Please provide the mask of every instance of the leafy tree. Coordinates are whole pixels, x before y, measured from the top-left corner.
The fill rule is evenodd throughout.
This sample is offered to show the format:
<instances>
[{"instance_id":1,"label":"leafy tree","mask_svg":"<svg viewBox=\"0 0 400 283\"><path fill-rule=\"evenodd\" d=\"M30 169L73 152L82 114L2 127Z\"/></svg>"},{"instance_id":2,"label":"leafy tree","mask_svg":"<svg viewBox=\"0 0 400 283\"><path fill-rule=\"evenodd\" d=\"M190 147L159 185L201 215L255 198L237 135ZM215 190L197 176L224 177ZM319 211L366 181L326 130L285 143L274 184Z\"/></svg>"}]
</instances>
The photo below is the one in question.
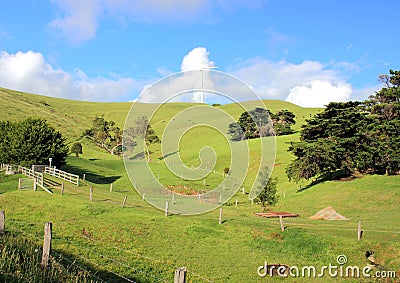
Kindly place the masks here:
<instances>
[{"instance_id":1,"label":"leafy tree","mask_svg":"<svg viewBox=\"0 0 400 283\"><path fill-rule=\"evenodd\" d=\"M234 123L229 124L228 130L228 134L231 135L233 141L239 141L244 139L244 134L242 130L242 129L238 123L234 122Z\"/></svg>"},{"instance_id":2,"label":"leafy tree","mask_svg":"<svg viewBox=\"0 0 400 283\"><path fill-rule=\"evenodd\" d=\"M310 178L317 177L327 172L330 172L342 168L341 151L336 146L336 144L333 139L319 139L317 140L308 142L292 143L289 149L297 158L290 163L289 164L286 169L286 173L290 181L293 180L298 182L302 179L310 180Z\"/></svg>"},{"instance_id":3,"label":"leafy tree","mask_svg":"<svg viewBox=\"0 0 400 283\"><path fill-rule=\"evenodd\" d=\"M288 178L297 182L301 179L307 179L340 169L365 173L396 174L400 173L400 72L390 70L390 76L380 74L379 78L385 85L382 89L363 102L330 103L323 112L318 114L307 122L302 128L300 142L294 143L288 148L296 157L287 167L286 171Z\"/></svg>"},{"instance_id":4,"label":"leafy tree","mask_svg":"<svg viewBox=\"0 0 400 283\"><path fill-rule=\"evenodd\" d=\"M10 161L12 159L10 153L10 145L13 143L12 138L12 132L15 131L15 124L11 123L8 121L0 121L0 157L1 163L9 163L9 159Z\"/></svg>"},{"instance_id":5,"label":"leafy tree","mask_svg":"<svg viewBox=\"0 0 400 283\"><path fill-rule=\"evenodd\" d=\"M293 128L292 130L291 126L296 124L294 113L288 110L281 110L277 113L271 115L272 120L276 135L285 135L294 133Z\"/></svg>"},{"instance_id":6,"label":"leafy tree","mask_svg":"<svg viewBox=\"0 0 400 283\"><path fill-rule=\"evenodd\" d=\"M244 134L244 138L247 139L258 137L257 132L258 131L256 122L253 119L252 115L249 112L245 111L247 112L243 112L239 118L238 123L238 124L241 128Z\"/></svg>"},{"instance_id":7,"label":"leafy tree","mask_svg":"<svg viewBox=\"0 0 400 283\"><path fill-rule=\"evenodd\" d=\"M108 152L114 155L122 155L122 130L116 125L114 121L108 121L103 118L105 117L95 117L92 122L92 128L88 129L84 132L84 135L91 139L96 145L104 149Z\"/></svg>"},{"instance_id":8,"label":"leafy tree","mask_svg":"<svg viewBox=\"0 0 400 283\"><path fill-rule=\"evenodd\" d=\"M262 108L255 108L254 110L248 111L243 112L240 116L237 122L231 123L228 128L228 132L231 136L233 141L236 141L246 139L250 139L275 135L279 135L290 134L294 132L290 127L295 124L295 115L291 112L287 110L281 110L276 115L267 110Z\"/></svg>"},{"instance_id":9,"label":"leafy tree","mask_svg":"<svg viewBox=\"0 0 400 283\"><path fill-rule=\"evenodd\" d=\"M265 169L261 171L259 177L258 175L260 187L261 186L263 187L258 189L260 189L260 193L258 195L255 200L258 204L259 202L264 212L266 206L271 206L275 205L278 201L279 200L279 196L277 194L277 179L275 178L270 178L270 172L268 168L265 168ZM265 184L266 179L267 180L269 181L264 186L263 184Z\"/></svg>"},{"instance_id":10,"label":"leafy tree","mask_svg":"<svg viewBox=\"0 0 400 283\"><path fill-rule=\"evenodd\" d=\"M133 126L126 130L124 134L124 141L126 145L132 147L136 146L136 142L135 139L144 140L145 154L147 162L150 162L150 155L151 153L148 147L152 144L160 143L161 141L154 131L150 125L148 120L146 116L142 115L136 119Z\"/></svg>"},{"instance_id":11,"label":"leafy tree","mask_svg":"<svg viewBox=\"0 0 400 283\"><path fill-rule=\"evenodd\" d=\"M80 158L79 157L79 154L83 154L82 148L82 144L78 142L75 142L71 148L71 153L75 153L76 157Z\"/></svg>"},{"instance_id":12,"label":"leafy tree","mask_svg":"<svg viewBox=\"0 0 400 283\"><path fill-rule=\"evenodd\" d=\"M44 119L34 118L28 118L15 123L9 122L0 122L0 163L10 163L19 164L25 166L29 166L35 164L47 164L50 157L53 159L53 164L57 166L65 164L65 159L69 150L65 143L65 138L62 137L61 133L57 131L49 125L48 125Z\"/></svg>"}]
</instances>

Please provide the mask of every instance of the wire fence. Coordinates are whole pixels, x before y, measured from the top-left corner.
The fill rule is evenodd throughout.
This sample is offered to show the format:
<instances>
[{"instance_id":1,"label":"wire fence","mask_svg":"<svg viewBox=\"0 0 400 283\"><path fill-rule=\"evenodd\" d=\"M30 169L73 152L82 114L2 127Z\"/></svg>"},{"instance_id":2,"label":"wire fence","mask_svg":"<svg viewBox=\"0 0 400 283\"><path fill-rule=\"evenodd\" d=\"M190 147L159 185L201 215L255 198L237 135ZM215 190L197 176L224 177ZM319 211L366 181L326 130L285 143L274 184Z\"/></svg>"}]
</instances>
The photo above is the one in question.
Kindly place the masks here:
<instances>
[{"instance_id":1,"label":"wire fence","mask_svg":"<svg viewBox=\"0 0 400 283\"><path fill-rule=\"evenodd\" d=\"M118 280L110 280L114 282L136 282L137 278L142 282L169 282L173 282L174 271L178 266L159 259L158 259L129 250L126 250L116 246L106 245L102 241L82 235L77 237L91 243L96 243L95 247L75 240L71 240L71 237L55 233L52 243L52 258L57 258L61 262L65 261L89 275L98 282L109 282L109 279L102 278L97 274L104 271L115 276ZM33 222L26 222L15 219L7 219L6 224L7 230L19 234L40 246L43 241L43 237L39 236L43 231L43 223ZM188 277L194 277L186 282L215 282L193 271L187 269ZM153 274L146 269L135 266L128 262L128 259L132 259L131 255L135 257L143 263L139 266L150 266L149 269L154 271L157 275ZM67 247L70 251L74 246L79 252L67 257L64 251ZM122 259L116 257L115 253L110 252L110 250L116 250L125 254ZM91 265L97 268L97 273L86 267L82 265ZM155 266L164 266L163 270L155 270ZM76 262L76 258L83 260L84 264ZM119 273L115 270L123 270ZM75 260L69 258L74 256ZM138 263L138 261L133 261L133 263Z\"/></svg>"}]
</instances>

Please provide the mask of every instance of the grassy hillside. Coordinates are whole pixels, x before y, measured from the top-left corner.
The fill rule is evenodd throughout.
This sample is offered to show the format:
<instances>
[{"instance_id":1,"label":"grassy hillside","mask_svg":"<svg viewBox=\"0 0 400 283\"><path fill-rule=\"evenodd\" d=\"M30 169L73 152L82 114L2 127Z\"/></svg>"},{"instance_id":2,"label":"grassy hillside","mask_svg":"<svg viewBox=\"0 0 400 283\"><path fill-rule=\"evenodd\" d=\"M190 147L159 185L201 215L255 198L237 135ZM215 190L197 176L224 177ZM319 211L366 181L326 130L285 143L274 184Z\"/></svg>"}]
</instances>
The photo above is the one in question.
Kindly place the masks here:
<instances>
[{"instance_id":1,"label":"grassy hillside","mask_svg":"<svg viewBox=\"0 0 400 283\"><path fill-rule=\"evenodd\" d=\"M87 184L80 187L66 185L64 195L60 195L61 184L57 179L52 180L54 194L50 195L43 191L17 190L18 176L4 176L0 171L0 208L6 211L6 228L17 234L24 234L40 244L44 221L53 221L55 237L53 248L58 253L76 257L78 265L97 271L103 280L113 282L124 281L110 276L110 272L118 273L139 282L171 282L175 267L186 266L189 270L189 282L251 282L280 281L294 282L370 282L370 279L333 279L328 277L311 279L305 278L280 280L276 278L260 278L257 274L257 268L265 262L300 266L337 264L336 259L338 255L347 255L349 265L366 266L365 250L374 250L376 258L385 269L400 270L400 217L398 211L398 204L400 200L400 176L367 176L351 181L328 181L299 192L299 185L287 181L283 170L291 157L287 150L289 143L298 139L298 133L290 136L277 137L277 154L273 175L279 179L278 186L280 199L274 210L298 213L299 217L284 220L287 229L281 233L278 219L263 219L253 214L261 209L248 200L248 196L238 192L223 208L223 224L218 226L218 210L192 217L173 216L165 217L163 212L152 207L135 192L126 174L122 160L97 149L87 140L83 138L84 152L80 159L69 155L66 170L80 174L86 174ZM71 139L76 139L94 116L102 114L122 126L131 103L94 103L64 100L21 93L2 89L0 93L1 120L8 119L16 120L28 116L37 116L46 118ZM198 129L182 140L182 149L185 162L196 165L198 148L208 143L221 143L218 137L192 139L199 136L202 129ZM265 101L266 105L274 112L284 108L296 113L298 123L296 129L307 118L316 113L319 109L306 109L281 101ZM350 221L318 221L307 218L326 206L332 206ZM152 122L158 132L163 128L162 121L185 108L187 104L177 103L164 106ZM242 111L233 105L222 105L223 109L237 118ZM364 231L362 240L357 242L357 226L360 219ZM94 201L90 203L88 186L94 187ZM125 195L128 199L126 208L120 208ZM161 163L154 161L154 168L162 173L158 167ZM165 181L169 176L161 174L161 181ZM256 146L256 141L251 141L250 146ZM222 157L221 168L226 163ZM113 191L108 190L113 182ZM225 150L222 144L218 150Z\"/></svg>"},{"instance_id":2,"label":"grassy hillside","mask_svg":"<svg viewBox=\"0 0 400 283\"><path fill-rule=\"evenodd\" d=\"M132 106L131 102L112 103L75 101L25 93L7 89L0 88L0 102L1 109L0 116L0 120L9 120L14 121L33 116L47 119L53 126L62 131L64 135L71 139L78 139L84 130L91 127L91 121L94 117L104 115L105 119L115 121L118 126L123 127L129 110ZM270 100L264 102L271 111L276 112L282 109L287 109L294 112L296 115L297 124L296 129L308 118L319 110L314 108L303 108L287 102ZM157 130L157 124L168 117L172 117L176 113L192 104L186 103L170 103L160 109L152 122ZM242 111L235 104L220 106L234 117L239 117Z\"/></svg>"}]
</instances>

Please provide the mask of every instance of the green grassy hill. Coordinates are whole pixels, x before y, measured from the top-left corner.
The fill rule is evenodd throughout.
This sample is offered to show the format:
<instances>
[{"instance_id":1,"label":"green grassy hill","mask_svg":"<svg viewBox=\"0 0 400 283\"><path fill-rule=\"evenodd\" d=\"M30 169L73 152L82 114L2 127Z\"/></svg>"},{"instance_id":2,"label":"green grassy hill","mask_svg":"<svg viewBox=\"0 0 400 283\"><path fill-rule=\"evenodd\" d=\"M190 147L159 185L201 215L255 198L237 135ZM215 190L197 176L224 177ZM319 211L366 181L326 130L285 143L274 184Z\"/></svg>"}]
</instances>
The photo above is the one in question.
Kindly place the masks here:
<instances>
[{"instance_id":1,"label":"green grassy hill","mask_svg":"<svg viewBox=\"0 0 400 283\"><path fill-rule=\"evenodd\" d=\"M126 174L123 161L93 146L90 141L80 137L83 130L89 127L92 118L102 115L122 126L132 103L92 103L53 98L0 89L0 120L17 120L30 116L45 118L72 142L81 138L84 152L80 159L70 155L64 169L81 175L86 173L87 185L79 187L66 185L64 196L60 195L61 182L52 179L55 194L51 195L43 191L17 190L18 176L4 176L0 171L0 208L7 212L6 228L15 233L24 233L40 243L44 221L53 221L55 236L53 248L58 253L77 257L78 262L104 273L111 271L141 282L172 282L174 267L185 266L191 271L188 275L190 282L205 282L204 278L217 282L266 282L271 280L257 276L257 268L265 262L300 266L337 264L336 259L338 255L347 255L349 265L366 266L364 254L366 250L374 250L380 264L390 270L400 270L400 217L398 211L400 196L400 176L366 176L350 181L328 181L299 192L299 185L288 182L283 170L292 157L287 151L290 142L298 140L299 134L277 137L277 154L273 175L278 178L278 188L280 200L274 210L298 213L298 218L285 219L286 231L280 232L279 220L259 218L253 214L261 209L248 200L248 196L238 192L223 208L223 224L218 226L218 211L190 217L175 216L165 217L163 213L142 200L133 188ZM182 141L184 160L189 164L197 164L198 148L208 143L218 143L218 138L192 140L199 132L194 132ZM284 101L264 101L273 113L284 108L293 111L297 118L297 131L305 120L320 110L302 108ZM173 103L162 107L152 122L157 133L163 129L162 121L189 106L183 103ZM351 220L345 221L318 221L307 218L326 206L331 206ZM320 279L298 278L295 282L338 282L347 280L330 278L326 275ZM219 106L236 118L242 111L234 105ZM364 232L362 241L357 242L357 226L360 219ZM89 186L94 187L94 202L89 202ZM168 176L162 174L160 182L174 182ZM162 173L159 161L155 161L152 166ZM126 195L128 199L126 208L122 209L121 204ZM369 279L353 279L352 282L370 282ZM225 162L223 158L219 168L223 168ZM159 154L154 146L154 155ZM113 182L113 191L108 190ZM274 278L277 282L286 281ZM236 198L239 204L235 206Z\"/></svg>"},{"instance_id":2,"label":"green grassy hill","mask_svg":"<svg viewBox=\"0 0 400 283\"><path fill-rule=\"evenodd\" d=\"M91 127L91 120L95 117L103 115L105 119L115 121L118 126L123 127L129 110L132 106L131 102L110 103L98 102L88 102L63 99L31 94L0 88L0 98L1 104L0 120L7 120L14 121L33 116L47 119L49 123L61 131L70 139L78 139L84 130ZM288 102L269 100L264 102L271 111L276 112L282 109L287 109L294 112L297 118L297 124L294 128L298 130L303 121L316 113L320 109L310 108L302 108ZM192 104L184 103L169 103L159 111L153 122L155 126L167 117L169 117ZM235 104L220 106L234 117L239 117L242 111Z\"/></svg>"}]
</instances>

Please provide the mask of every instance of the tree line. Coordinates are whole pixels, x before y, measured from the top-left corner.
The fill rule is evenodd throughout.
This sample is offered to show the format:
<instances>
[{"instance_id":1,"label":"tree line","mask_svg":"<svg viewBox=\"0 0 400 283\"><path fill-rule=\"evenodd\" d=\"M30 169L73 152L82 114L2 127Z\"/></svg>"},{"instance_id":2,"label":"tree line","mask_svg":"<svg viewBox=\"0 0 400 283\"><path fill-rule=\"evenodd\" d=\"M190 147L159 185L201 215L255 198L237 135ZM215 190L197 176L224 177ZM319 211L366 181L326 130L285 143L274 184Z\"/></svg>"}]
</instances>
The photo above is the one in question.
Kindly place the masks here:
<instances>
[{"instance_id":1,"label":"tree line","mask_svg":"<svg viewBox=\"0 0 400 283\"><path fill-rule=\"evenodd\" d=\"M380 75L379 79L385 86L366 100L361 102L356 101L344 102L333 102L328 104L324 111L316 115L302 126L300 141L292 143L288 150L297 158L290 162L286 169L286 173L289 179L298 182L303 179L317 178L339 170L346 173L383 174L391 175L400 173L400 71L389 70L389 75Z\"/></svg>"}]
</instances>

